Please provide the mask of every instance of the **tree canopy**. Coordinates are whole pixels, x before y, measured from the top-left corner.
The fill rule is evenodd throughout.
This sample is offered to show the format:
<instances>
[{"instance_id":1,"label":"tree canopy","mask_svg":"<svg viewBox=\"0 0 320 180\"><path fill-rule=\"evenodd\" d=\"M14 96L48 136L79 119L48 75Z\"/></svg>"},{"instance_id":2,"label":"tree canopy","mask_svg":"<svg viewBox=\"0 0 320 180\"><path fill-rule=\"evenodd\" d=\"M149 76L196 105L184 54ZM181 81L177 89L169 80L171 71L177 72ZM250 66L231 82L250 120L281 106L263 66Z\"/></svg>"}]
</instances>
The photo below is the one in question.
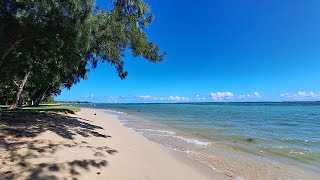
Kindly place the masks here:
<instances>
[{"instance_id":1,"label":"tree canopy","mask_svg":"<svg viewBox=\"0 0 320 180\"><path fill-rule=\"evenodd\" d=\"M44 97L59 94L62 88L70 88L81 79L86 78L88 72L96 67L99 61L108 63L115 67L120 78L124 79L128 74L124 67L124 52L130 49L134 57L141 56L154 63L163 60L165 53L161 53L158 46L154 43L148 40L146 35L145 30L152 21L153 17L147 4L140 0L123 0L105 1L110 8L108 10L95 6L94 0L1 0L0 6L0 103L12 103L12 108L16 107L19 100L26 100L31 104L38 105Z\"/></svg>"}]
</instances>

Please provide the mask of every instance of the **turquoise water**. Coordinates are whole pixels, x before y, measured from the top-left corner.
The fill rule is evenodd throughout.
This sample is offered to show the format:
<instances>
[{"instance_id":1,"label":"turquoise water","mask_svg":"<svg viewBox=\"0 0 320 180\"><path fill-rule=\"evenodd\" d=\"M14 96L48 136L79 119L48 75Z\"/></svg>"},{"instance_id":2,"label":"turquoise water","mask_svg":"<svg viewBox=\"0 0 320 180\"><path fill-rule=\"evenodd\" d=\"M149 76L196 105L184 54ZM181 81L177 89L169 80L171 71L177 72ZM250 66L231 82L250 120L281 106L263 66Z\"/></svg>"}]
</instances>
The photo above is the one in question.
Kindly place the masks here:
<instances>
[{"instance_id":1,"label":"turquoise water","mask_svg":"<svg viewBox=\"0 0 320 180\"><path fill-rule=\"evenodd\" d=\"M177 150L201 154L203 161L215 169L223 169L215 163L209 161L210 157L216 157L221 156L228 163L226 159L233 161L232 158L239 160L239 165L243 164L246 160L251 163L253 159L266 162L268 165L272 161L272 166L279 167L286 166L286 171L290 171L291 167L296 168L307 174L312 173L319 175L320 169L320 102L284 102L282 103L205 103L171 104L96 104L95 108L103 109L108 113L116 114L121 122L126 126L144 134L148 138L167 147ZM231 157L230 154L237 154L240 153L237 157ZM87 105L81 105L93 108L93 106ZM203 158L202 155L207 155L207 158Z\"/></svg>"}]
</instances>

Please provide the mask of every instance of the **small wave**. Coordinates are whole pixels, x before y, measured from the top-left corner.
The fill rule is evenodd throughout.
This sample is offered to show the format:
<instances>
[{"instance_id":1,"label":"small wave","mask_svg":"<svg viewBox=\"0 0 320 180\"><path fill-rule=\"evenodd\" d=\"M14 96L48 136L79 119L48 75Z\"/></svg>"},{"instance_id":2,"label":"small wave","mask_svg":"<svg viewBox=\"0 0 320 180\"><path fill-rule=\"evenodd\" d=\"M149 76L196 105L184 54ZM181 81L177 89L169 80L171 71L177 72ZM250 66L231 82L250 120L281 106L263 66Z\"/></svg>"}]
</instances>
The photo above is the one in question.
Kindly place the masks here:
<instances>
[{"instance_id":1,"label":"small wave","mask_svg":"<svg viewBox=\"0 0 320 180\"><path fill-rule=\"evenodd\" d=\"M265 147L265 151L266 151L287 157L292 158L299 160L305 160L307 159L312 160L316 157L314 157L314 153L304 148L300 148L300 149L288 147L278 146L274 146L276 147Z\"/></svg>"},{"instance_id":2,"label":"small wave","mask_svg":"<svg viewBox=\"0 0 320 180\"><path fill-rule=\"evenodd\" d=\"M211 142L199 141L201 140L189 138L178 136L173 136L175 137L183 140L187 142L188 143L190 143L201 146L207 146L211 144Z\"/></svg>"},{"instance_id":3,"label":"small wave","mask_svg":"<svg viewBox=\"0 0 320 180\"><path fill-rule=\"evenodd\" d=\"M127 115L127 113L120 111L109 109L107 109L103 111L106 111L104 112L115 114L120 114Z\"/></svg>"},{"instance_id":4,"label":"small wave","mask_svg":"<svg viewBox=\"0 0 320 180\"><path fill-rule=\"evenodd\" d=\"M123 125L126 125L128 122L128 120L120 117L118 117L118 121Z\"/></svg>"},{"instance_id":5,"label":"small wave","mask_svg":"<svg viewBox=\"0 0 320 180\"><path fill-rule=\"evenodd\" d=\"M152 134L152 136L156 136L167 137L172 137L172 135L164 134ZM143 132L139 132L142 133L143 135Z\"/></svg>"},{"instance_id":6,"label":"small wave","mask_svg":"<svg viewBox=\"0 0 320 180\"><path fill-rule=\"evenodd\" d=\"M294 151L292 150L288 153L293 154L304 155L306 151L304 152L298 151Z\"/></svg>"},{"instance_id":7,"label":"small wave","mask_svg":"<svg viewBox=\"0 0 320 180\"><path fill-rule=\"evenodd\" d=\"M154 132L162 134L166 134L173 135L177 133L174 132L166 130L152 129L138 129L136 130L142 132L146 131L150 132Z\"/></svg>"}]
</instances>

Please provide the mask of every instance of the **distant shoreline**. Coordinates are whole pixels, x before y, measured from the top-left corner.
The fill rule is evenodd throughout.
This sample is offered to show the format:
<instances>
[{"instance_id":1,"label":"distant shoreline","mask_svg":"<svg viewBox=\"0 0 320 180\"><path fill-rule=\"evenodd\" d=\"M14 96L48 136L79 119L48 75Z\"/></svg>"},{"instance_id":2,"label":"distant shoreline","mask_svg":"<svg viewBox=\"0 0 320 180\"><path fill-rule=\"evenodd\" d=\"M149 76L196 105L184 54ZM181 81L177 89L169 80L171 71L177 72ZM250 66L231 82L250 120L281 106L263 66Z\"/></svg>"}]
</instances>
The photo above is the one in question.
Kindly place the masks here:
<instances>
[{"instance_id":1,"label":"distant shoreline","mask_svg":"<svg viewBox=\"0 0 320 180\"><path fill-rule=\"evenodd\" d=\"M56 101L57 104L92 104L92 102L86 101Z\"/></svg>"}]
</instances>

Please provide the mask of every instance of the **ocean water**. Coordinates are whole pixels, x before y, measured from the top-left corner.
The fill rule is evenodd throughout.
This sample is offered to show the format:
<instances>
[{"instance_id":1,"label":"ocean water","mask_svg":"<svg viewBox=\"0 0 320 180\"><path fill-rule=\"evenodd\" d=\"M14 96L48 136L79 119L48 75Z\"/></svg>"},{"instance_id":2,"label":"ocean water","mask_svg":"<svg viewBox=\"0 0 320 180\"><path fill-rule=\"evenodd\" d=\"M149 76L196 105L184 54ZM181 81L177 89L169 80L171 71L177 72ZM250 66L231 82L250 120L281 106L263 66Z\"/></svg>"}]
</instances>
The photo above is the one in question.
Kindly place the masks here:
<instances>
[{"instance_id":1,"label":"ocean water","mask_svg":"<svg viewBox=\"0 0 320 180\"><path fill-rule=\"evenodd\" d=\"M81 105L86 107L102 109L107 113L117 115L120 122L125 126L143 134L147 138L164 146L171 149L187 153L189 157L202 162L215 170L238 179L320 179L320 102L282 102L280 103L194 103L172 104L109 104Z\"/></svg>"}]
</instances>

